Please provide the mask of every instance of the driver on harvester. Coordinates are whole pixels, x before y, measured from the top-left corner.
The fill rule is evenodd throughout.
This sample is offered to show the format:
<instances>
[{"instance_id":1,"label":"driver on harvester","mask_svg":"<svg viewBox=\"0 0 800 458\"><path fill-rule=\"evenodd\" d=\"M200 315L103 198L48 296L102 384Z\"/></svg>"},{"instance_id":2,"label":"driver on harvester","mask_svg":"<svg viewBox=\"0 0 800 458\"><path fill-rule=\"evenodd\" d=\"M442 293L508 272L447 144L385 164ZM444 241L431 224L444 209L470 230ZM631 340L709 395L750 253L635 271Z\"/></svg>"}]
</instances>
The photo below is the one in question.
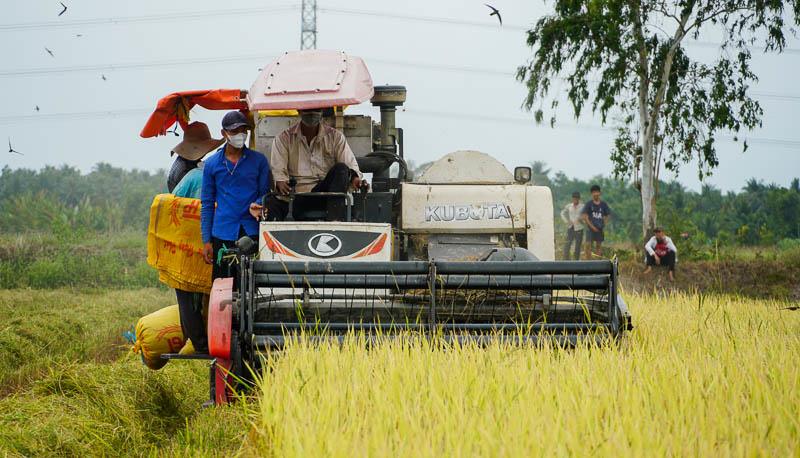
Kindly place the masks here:
<instances>
[{"instance_id":1,"label":"driver on harvester","mask_svg":"<svg viewBox=\"0 0 800 458\"><path fill-rule=\"evenodd\" d=\"M343 193L360 187L362 178L356 159L343 134L339 131L322 123L323 109L299 110L300 122L288 128L275 137L272 145L271 166L276 193L280 196L287 196L291 191L289 182L291 177L296 180L296 192L334 192ZM326 199L310 196L299 196L294 200L293 209L294 216L307 211L324 211L326 207ZM270 198L267 203L267 219L271 221L281 221L286 218L289 206L286 197ZM254 203L251 210L254 214L262 208Z\"/></svg>"}]
</instances>

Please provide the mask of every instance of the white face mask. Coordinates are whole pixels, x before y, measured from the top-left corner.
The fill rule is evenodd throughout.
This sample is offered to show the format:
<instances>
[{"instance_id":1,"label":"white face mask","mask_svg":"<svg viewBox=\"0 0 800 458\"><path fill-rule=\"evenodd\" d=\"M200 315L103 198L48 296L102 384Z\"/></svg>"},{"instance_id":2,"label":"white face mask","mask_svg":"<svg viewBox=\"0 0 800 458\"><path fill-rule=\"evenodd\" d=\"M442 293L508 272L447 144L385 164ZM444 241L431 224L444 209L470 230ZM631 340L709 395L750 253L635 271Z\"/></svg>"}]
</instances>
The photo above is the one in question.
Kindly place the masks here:
<instances>
[{"instance_id":1,"label":"white face mask","mask_svg":"<svg viewBox=\"0 0 800 458\"><path fill-rule=\"evenodd\" d=\"M303 124L310 127L315 127L319 125L321 121L322 117L322 111L311 111L309 112L304 112L300 113L300 117Z\"/></svg>"},{"instance_id":2,"label":"white face mask","mask_svg":"<svg viewBox=\"0 0 800 458\"><path fill-rule=\"evenodd\" d=\"M227 142L234 148L239 149L243 147L245 143L247 137L247 133L241 133L232 135L226 134L227 138Z\"/></svg>"}]
</instances>

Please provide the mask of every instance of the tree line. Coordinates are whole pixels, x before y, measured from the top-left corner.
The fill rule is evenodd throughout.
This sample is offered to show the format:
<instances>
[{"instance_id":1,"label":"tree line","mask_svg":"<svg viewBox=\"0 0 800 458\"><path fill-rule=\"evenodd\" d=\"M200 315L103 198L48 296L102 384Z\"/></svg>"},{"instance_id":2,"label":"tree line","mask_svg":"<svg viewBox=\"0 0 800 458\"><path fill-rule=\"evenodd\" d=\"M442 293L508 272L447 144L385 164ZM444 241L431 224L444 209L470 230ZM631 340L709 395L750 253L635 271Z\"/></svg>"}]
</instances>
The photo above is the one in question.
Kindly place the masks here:
<instances>
[{"instance_id":1,"label":"tree line","mask_svg":"<svg viewBox=\"0 0 800 458\"><path fill-rule=\"evenodd\" d=\"M39 170L4 168L0 173L0 233L51 232L64 229L75 232L146 231L149 209L154 195L165 191L166 174L162 171L126 170L100 162L87 175L72 166L46 167ZM658 182L659 222L674 238L683 236L696 245L720 244L727 245L774 245L784 240L800 239L800 181L796 177L788 188L751 179L737 192L724 192L707 184L698 192L689 189L677 182ZM557 231L560 227L558 213L570 200L573 191L580 191L584 201L589 198L589 189L592 184L600 185L613 213L606 235L611 242L639 242L641 238L641 198L637 189L628 181L600 176L587 180L572 178L561 172L553 172L542 162L532 163L534 184L549 186L553 192Z\"/></svg>"},{"instance_id":2,"label":"tree line","mask_svg":"<svg viewBox=\"0 0 800 458\"><path fill-rule=\"evenodd\" d=\"M150 205L154 195L166 191L166 175L164 171L151 172L138 170L126 170L103 163L98 163L89 174L83 174L76 168L69 166L54 167L50 165L39 170L3 168L0 174L0 233L49 232L66 230L96 232L106 232L130 229L146 231Z\"/></svg>"},{"instance_id":3,"label":"tree line","mask_svg":"<svg viewBox=\"0 0 800 458\"><path fill-rule=\"evenodd\" d=\"M662 227L674 238L686 238L696 247L713 244L730 245L773 245L785 240L800 239L800 179L794 178L788 188L751 179L737 192L723 192L712 185L703 185L699 192L688 189L677 181L668 182L658 181L658 225ZM599 176L586 181L568 177L562 172L552 173L543 162L536 162L532 165L534 184L549 186L553 192L556 215L570 200L572 192L579 191L584 201L590 198L588 190L593 183L601 186L604 200L608 202L613 212L606 236L613 242L638 242L642 239L641 226L641 196L632 182Z\"/></svg>"}]
</instances>

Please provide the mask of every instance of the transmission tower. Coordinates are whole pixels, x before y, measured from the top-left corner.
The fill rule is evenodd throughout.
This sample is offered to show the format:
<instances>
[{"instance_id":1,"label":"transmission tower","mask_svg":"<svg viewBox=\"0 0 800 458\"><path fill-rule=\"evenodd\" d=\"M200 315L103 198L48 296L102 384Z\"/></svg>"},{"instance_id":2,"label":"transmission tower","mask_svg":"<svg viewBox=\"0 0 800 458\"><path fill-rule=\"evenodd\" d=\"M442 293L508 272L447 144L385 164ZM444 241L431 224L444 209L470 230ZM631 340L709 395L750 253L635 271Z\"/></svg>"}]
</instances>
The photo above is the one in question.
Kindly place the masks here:
<instances>
[{"instance_id":1,"label":"transmission tower","mask_svg":"<svg viewBox=\"0 0 800 458\"><path fill-rule=\"evenodd\" d=\"M316 49L316 40L317 30L316 26L317 10L317 0L302 0L301 25L301 50L306 49Z\"/></svg>"}]
</instances>

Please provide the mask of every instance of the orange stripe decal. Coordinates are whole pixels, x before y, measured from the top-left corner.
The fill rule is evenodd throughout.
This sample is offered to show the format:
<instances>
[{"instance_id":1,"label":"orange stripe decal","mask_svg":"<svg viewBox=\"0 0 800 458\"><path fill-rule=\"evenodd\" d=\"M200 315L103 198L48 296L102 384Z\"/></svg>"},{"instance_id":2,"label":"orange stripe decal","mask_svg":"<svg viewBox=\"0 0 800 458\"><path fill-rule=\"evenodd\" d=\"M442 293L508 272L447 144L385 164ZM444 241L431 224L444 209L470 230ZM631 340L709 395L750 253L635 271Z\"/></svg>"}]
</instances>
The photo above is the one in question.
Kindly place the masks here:
<instances>
[{"instance_id":1,"label":"orange stripe decal","mask_svg":"<svg viewBox=\"0 0 800 458\"><path fill-rule=\"evenodd\" d=\"M273 253L280 254L292 257L298 257L293 253L291 253L288 249L283 246L276 240L266 231L263 231L263 236L268 249Z\"/></svg>"},{"instance_id":2,"label":"orange stripe decal","mask_svg":"<svg viewBox=\"0 0 800 458\"><path fill-rule=\"evenodd\" d=\"M384 246L387 239L387 235L382 233L379 237L355 255L354 254L353 258L357 258L372 255L380 252Z\"/></svg>"}]
</instances>

